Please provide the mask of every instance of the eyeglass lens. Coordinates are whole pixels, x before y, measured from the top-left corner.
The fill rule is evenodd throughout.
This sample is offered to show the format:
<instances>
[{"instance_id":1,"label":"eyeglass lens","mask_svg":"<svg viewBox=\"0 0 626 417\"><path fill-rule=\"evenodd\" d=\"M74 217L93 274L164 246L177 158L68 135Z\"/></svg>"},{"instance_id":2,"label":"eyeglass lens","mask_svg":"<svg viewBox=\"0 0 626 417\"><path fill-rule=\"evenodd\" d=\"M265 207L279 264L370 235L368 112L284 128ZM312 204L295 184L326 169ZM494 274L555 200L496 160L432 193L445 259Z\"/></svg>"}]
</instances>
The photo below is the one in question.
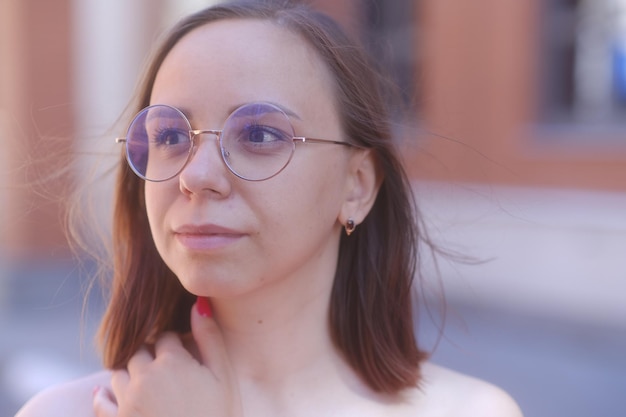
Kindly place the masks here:
<instances>
[{"instance_id":1,"label":"eyeglass lens","mask_svg":"<svg viewBox=\"0 0 626 417\"><path fill-rule=\"evenodd\" d=\"M240 107L229 116L219 137L221 155L228 168L236 175L242 178L255 181L267 179L277 174L289 163L295 148L293 140L294 130L287 116L280 108L268 103L252 103ZM132 169L142 178L152 181L162 181L172 178L180 173L192 156L195 136L216 132L194 131L185 115L178 109L165 105L153 105L142 110L133 120L129 128L126 140L127 159Z\"/></svg>"}]
</instances>

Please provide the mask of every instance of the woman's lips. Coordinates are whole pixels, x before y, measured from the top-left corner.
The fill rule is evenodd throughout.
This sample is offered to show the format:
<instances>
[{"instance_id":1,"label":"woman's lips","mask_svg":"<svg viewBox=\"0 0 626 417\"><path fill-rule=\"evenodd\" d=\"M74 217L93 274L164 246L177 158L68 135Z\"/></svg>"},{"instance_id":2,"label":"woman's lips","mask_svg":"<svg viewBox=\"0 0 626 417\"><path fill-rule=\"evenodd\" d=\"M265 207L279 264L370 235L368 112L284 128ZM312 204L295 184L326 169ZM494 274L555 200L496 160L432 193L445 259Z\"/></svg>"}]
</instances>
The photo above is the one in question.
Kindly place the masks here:
<instances>
[{"instance_id":1,"label":"woman's lips","mask_svg":"<svg viewBox=\"0 0 626 417\"><path fill-rule=\"evenodd\" d=\"M234 243L246 235L236 230L216 225L185 225L175 229L174 232L177 240L185 247L192 250L209 250L222 248Z\"/></svg>"}]
</instances>

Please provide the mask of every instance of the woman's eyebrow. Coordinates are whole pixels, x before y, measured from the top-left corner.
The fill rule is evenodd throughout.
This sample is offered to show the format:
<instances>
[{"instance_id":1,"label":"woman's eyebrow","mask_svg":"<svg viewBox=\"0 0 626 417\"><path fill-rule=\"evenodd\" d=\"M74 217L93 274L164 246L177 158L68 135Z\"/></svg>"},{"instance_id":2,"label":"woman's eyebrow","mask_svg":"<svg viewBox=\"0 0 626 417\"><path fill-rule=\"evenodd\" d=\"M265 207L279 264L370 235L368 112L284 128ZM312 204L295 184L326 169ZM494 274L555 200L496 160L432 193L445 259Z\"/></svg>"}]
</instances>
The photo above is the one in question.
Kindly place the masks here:
<instances>
[{"instance_id":1,"label":"woman's eyebrow","mask_svg":"<svg viewBox=\"0 0 626 417\"><path fill-rule=\"evenodd\" d=\"M260 102L247 102L235 105L228 109L226 117L230 116L234 111L241 107L245 105L260 103L265 103L270 104L282 110L285 114L298 120L302 120L300 116L296 112L281 104L269 101L264 101ZM175 107L184 114L186 118L190 121L194 119L193 113L190 109L183 107Z\"/></svg>"},{"instance_id":2,"label":"woman's eyebrow","mask_svg":"<svg viewBox=\"0 0 626 417\"><path fill-rule=\"evenodd\" d=\"M270 104L278 108L282 111L287 115L296 119L301 120L300 116L292 110L285 106L278 103L273 102L269 101L260 101L258 102L249 102L243 103L236 105L229 109L229 114L232 114L236 110L241 107L245 105L265 103Z\"/></svg>"},{"instance_id":3,"label":"woman's eyebrow","mask_svg":"<svg viewBox=\"0 0 626 417\"><path fill-rule=\"evenodd\" d=\"M286 114L299 120L301 120L300 116L292 110L284 106L277 103L270 102L270 104L272 104L279 108Z\"/></svg>"}]
</instances>

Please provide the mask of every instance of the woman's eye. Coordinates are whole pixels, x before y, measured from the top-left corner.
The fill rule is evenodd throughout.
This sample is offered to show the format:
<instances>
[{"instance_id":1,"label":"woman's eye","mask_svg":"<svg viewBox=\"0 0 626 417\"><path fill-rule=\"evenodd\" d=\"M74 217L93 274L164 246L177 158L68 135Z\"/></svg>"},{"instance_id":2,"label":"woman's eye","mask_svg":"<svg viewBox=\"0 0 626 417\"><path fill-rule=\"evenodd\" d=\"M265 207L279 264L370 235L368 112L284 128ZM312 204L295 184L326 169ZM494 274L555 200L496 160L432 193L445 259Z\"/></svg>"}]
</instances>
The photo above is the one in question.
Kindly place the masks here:
<instances>
[{"instance_id":1,"label":"woman's eye","mask_svg":"<svg viewBox=\"0 0 626 417\"><path fill-rule=\"evenodd\" d=\"M243 136L245 141L255 144L265 144L274 142L279 141L287 141L287 136L283 132L277 129L267 126L250 126L245 129Z\"/></svg>"},{"instance_id":2,"label":"woman's eye","mask_svg":"<svg viewBox=\"0 0 626 417\"><path fill-rule=\"evenodd\" d=\"M268 135L266 131L260 129L256 129L249 132L248 137L249 141L256 143L262 143L272 139L271 135Z\"/></svg>"},{"instance_id":3,"label":"woman's eye","mask_svg":"<svg viewBox=\"0 0 626 417\"><path fill-rule=\"evenodd\" d=\"M166 129L156 133L154 137L154 143L158 146L172 146L177 145L188 142L189 138L187 133L180 130L174 129Z\"/></svg>"}]
</instances>

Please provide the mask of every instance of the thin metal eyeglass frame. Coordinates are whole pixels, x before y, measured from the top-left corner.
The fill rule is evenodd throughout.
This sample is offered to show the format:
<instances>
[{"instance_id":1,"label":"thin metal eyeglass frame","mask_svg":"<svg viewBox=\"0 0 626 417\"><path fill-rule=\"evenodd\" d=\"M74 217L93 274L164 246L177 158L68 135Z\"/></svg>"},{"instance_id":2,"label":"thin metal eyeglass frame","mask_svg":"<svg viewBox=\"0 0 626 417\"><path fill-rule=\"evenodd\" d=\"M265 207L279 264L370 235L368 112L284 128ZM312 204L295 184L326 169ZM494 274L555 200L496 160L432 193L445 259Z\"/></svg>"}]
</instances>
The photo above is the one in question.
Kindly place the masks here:
<instances>
[{"instance_id":1,"label":"thin metal eyeglass frame","mask_svg":"<svg viewBox=\"0 0 626 417\"><path fill-rule=\"evenodd\" d=\"M126 148L125 158L132 171L143 180L153 182L162 182L170 180L180 174L191 160L196 144L196 137L203 134L215 135L219 144L220 154L222 161L230 172L237 177L247 181L255 182L267 180L277 175L285 169L289 164L295 152L296 146L296 142L305 143L331 144L360 149L365 147L347 142L299 136L292 136L293 148L287 161L277 172L267 177L259 179L254 179L248 178L236 172L227 162L225 152L227 152L222 143L222 137L223 129L219 130L201 130L189 129L189 133L191 145L184 163L176 173L165 179L150 179L140 173L130 159L127 146L127 137L119 137L115 138L115 144L124 143ZM190 128L192 124L182 111L175 107L162 104L156 104L147 107L138 112L131 121L128 132L138 116L151 107L158 106L167 107L177 112L185 121ZM254 102L245 104L235 110L228 116L227 120L241 108L252 105L266 105L282 113L290 125L292 130L294 130L288 115L284 111L274 104L262 102Z\"/></svg>"}]
</instances>

